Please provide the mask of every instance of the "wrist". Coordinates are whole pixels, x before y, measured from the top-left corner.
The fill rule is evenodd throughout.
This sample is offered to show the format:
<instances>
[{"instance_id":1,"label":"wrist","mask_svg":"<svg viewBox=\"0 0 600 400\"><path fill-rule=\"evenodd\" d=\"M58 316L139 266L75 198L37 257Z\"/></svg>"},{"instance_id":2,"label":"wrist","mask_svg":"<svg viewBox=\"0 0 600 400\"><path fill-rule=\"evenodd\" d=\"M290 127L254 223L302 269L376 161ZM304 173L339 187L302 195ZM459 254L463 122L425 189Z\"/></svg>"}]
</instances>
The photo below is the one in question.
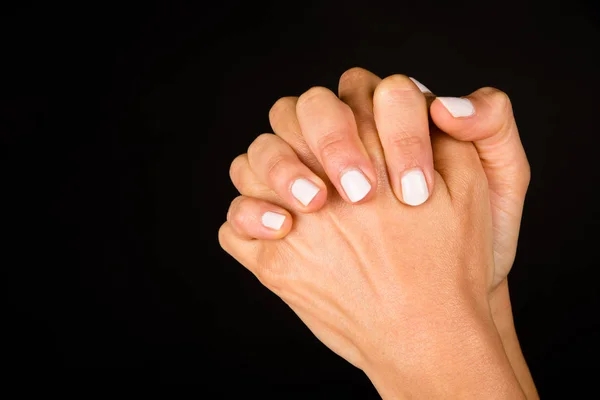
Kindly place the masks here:
<instances>
[{"instance_id":1,"label":"wrist","mask_svg":"<svg viewBox=\"0 0 600 400\"><path fill-rule=\"evenodd\" d=\"M495 325L501 337L512 336L515 329L514 324L512 309L508 287L507 279L505 279L489 294L489 301L490 311Z\"/></svg>"},{"instance_id":2,"label":"wrist","mask_svg":"<svg viewBox=\"0 0 600 400\"><path fill-rule=\"evenodd\" d=\"M507 279L504 279L490 294L489 298L490 310L493 320L503 345L506 354L511 364L513 370L519 381L520 385L528 399L540 399L528 367L522 352L515 328L512 309L509 292Z\"/></svg>"},{"instance_id":3,"label":"wrist","mask_svg":"<svg viewBox=\"0 0 600 400\"><path fill-rule=\"evenodd\" d=\"M363 370L371 380L383 399L426 398L465 398L516 399L525 398L518 381L505 354L502 343L489 312L486 317L474 319L454 318L454 326L429 332L411 345L403 343L401 351L391 352L398 354L395 359L371 363ZM461 328L455 329L458 324Z\"/></svg>"}]
</instances>

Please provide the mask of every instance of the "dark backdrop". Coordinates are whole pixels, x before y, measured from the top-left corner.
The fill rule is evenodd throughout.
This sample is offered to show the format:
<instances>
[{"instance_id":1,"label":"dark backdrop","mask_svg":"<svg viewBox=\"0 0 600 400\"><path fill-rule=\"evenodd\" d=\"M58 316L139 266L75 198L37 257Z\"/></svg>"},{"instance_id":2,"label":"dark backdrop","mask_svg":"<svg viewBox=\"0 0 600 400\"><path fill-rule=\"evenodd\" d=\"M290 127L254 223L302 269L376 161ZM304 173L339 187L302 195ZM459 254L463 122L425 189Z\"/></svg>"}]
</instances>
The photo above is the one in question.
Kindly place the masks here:
<instances>
[{"instance_id":1,"label":"dark backdrop","mask_svg":"<svg viewBox=\"0 0 600 400\"><path fill-rule=\"evenodd\" d=\"M556 397L567 389L581 393L596 386L598 351L598 196L598 61L600 23L597 3L572 1L472 3L412 1L221 3L148 2L141 6L87 2L77 5L23 3L6 8L2 14L2 91L2 183L4 240L2 266L8 309L3 318L3 359L14 377L36 385L47 378L64 385L80 382L110 384L117 381L169 382L199 384L198 395L217 390L210 398L230 397L241 388L250 394L345 398L378 398L365 376L323 346L283 303L219 248L216 234L235 191L228 178L228 165L258 134L269 131L268 109L279 97L298 94L316 84L335 89L341 72L360 65L382 76L400 72L415 77L440 95L462 96L484 85L495 86L509 93L533 172L516 263L510 278L516 324L526 358L543 399Z\"/></svg>"}]
</instances>

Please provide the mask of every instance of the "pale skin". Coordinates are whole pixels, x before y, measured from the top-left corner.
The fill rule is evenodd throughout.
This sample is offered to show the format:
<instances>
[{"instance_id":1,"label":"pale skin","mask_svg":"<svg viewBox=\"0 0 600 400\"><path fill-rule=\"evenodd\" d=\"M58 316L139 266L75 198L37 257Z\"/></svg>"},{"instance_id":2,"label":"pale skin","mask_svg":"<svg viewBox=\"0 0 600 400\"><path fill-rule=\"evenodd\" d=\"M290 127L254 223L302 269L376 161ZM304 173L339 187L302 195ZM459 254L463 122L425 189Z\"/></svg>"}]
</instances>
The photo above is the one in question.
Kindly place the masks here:
<instances>
[{"instance_id":1,"label":"pale skin","mask_svg":"<svg viewBox=\"0 0 600 400\"><path fill-rule=\"evenodd\" d=\"M259 278L264 285L282 298L325 345L366 373L384 399L423 398L539 398L521 352L513 323L506 277L514 261L523 203L529 180L529 167L506 94L487 87L461 99L437 98L403 74L382 79L363 69L353 68L341 76L337 95L324 88L312 88L297 98L281 98L268 113L274 133L260 136L231 164L231 180L242 195L234 200L218 236L222 247ZM435 125L430 131L429 116Z\"/></svg>"}]
</instances>

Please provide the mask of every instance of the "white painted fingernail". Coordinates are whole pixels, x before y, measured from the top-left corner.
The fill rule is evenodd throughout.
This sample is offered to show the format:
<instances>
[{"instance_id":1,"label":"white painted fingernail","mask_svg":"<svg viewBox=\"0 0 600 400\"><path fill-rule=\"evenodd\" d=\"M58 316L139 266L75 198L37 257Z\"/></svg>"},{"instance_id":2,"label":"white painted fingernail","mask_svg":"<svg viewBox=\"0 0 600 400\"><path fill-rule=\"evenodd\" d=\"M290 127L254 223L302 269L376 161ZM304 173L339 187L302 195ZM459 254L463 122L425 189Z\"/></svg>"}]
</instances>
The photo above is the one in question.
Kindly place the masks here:
<instances>
[{"instance_id":1,"label":"white painted fingernail","mask_svg":"<svg viewBox=\"0 0 600 400\"><path fill-rule=\"evenodd\" d=\"M419 88L422 93L433 93L427 87L415 79L416 78L409 77L410 80Z\"/></svg>"},{"instance_id":2,"label":"white painted fingernail","mask_svg":"<svg viewBox=\"0 0 600 400\"><path fill-rule=\"evenodd\" d=\"M346 194L351 202L355 202L359 201L365 197L371 189L371 185L364 175L358 170L351 170L344 173L341 178L341 184Z\"/></svg>"},{"instance_id":3,"label":"white painted fingernail","mask_svg":"<svg viewBox=\"0 0 600 400\"><path fill-rule=\"evenodd\" d=\"M450 113L454 117L465 117L472 116L475 112L474 107L470 100L465 98L447 97L436 97L442 104Z\"/></svg>"},{"instance_id":4,"label":"white painted fingernail","mask_svg":"<svg viewBox=\"0 0 600 400\"><path fill-rule=\"evenodd\" d=\"M320 189L315 185L307 179L300 178L295 180L291 187L291 191L293 196L305 206L307 206L312 201L319 191Z\"/></svg>"},{"instance_id":5,"label":"white painted fingernail","mask_svg":"<svg viewBox=\"0 0 600 400\"><path fill-rule=\"evenodd\" d=\"M407 172L401 179L402 193L404 201L407 205L416 206L422 204L428 199L429 195L427 184L423 173L420 169Z\"/></svg>"},{"instance_id":6,"label":"white painted fingernail","mask_svg":"<svg viewBox=\"0 0 600 400\"><path fill-rule=\"evenodd\" d=\"M280 214L268 211L262 215L262 223L265 227L270 228L275 230L279 230L283 224L285 220L285 215Z\"/></svg>"}]
</instances>

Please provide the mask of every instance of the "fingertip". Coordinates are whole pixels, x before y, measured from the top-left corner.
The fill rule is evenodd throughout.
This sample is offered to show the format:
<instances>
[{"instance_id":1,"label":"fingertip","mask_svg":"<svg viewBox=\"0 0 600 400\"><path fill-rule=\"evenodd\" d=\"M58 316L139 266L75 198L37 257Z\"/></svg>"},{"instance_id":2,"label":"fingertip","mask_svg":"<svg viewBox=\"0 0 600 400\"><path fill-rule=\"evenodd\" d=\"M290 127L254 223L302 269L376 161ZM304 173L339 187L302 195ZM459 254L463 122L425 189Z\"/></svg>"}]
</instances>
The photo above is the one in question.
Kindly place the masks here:
<instances>
[{"instance_id":1,"label":"fingertip","mask_svg":"<svg viewBox=\"0 0 600 400\"><path fill-rule=\"evenodd\" d=\"M432 102L430 108L430 115L433 122L440 130L454 137L459 140L465 140L470 141L479 139L476 129L481 124L477 123L481 120L481 112L480 107L468 98L448 97L437 97Z\"/></svg>"},{"instance_id":2,"label":"fingertip","mask_svg":"<svg viewBox=\"0 0 600 400\"><path fill-rule=\"evenodd\" d=\"M278 99L272 106L269 111L269 119L272 125L275 124L282 119L290 115L290 111L295 112L296 104L299 98L291 96L287 96Z\"/></svg>"},{"instance_id":3,"label":"fingertip","mask_svg":"<svg viewBox=\"0 0 600 400\"><path fill-rule=\"evenodd\" d=\"M425 176L421 169L414 169L405 173L401 180L402 193L405 204L412 206L418 206L426 202L429 197L429 191Z\"/></svg>"},{"instance_id":4,"label":"fingertip","mask_svg":"<svg viewBox=\"0 0 600 400\"><path fill-rule=\"evenodd\" d=\"M420 89L414 82L412 79L405 75L400 74L396 74L387 77L382 80L376 88L373 96L374 108L377 109L377 108L381 109L386 107L386 105L396 106L398 102L406 102L406 98L412 100L424 97Z\"/></svg>"},{"instance_id":5,"label":"fingertip","mask_svg":"<svg viewBox=\"0 0 600 400\"><path fill-rule=\"evenodd\" d=\"M508 94L496 88L490 87L484 87L477 90L467 97L471 98L472 100L479 101L483 101L487 103L490 107L496 109L500 111L506 111L512 109L511 101Z\"/></svg>"},{"instance_id":6,"label":"fingertip","mask_svg":"<svg viewBox=\"0 0 600 400\"><path fill-rule=\"evenodd\" d=\"M468 96L478 110L478 114L485 118L486 122L485 127L485 133L482 138L492 135L503 130L514 118L512 107L512 103L508 95L504 92L498 89L491 87L484 87L474 92Z\"/></svg>"},{"instance_id":7,"label":"fingertip","mask_svg":"<svg viewBox=\"0 0 600 400\"><path fill-rule=\"evenodd\" d=\"M359 67L354 67L345 71L340 77L338 84L338 94L340 98L343 98L357 89L372 88L374 89L381 80L378 76L363 68Z\"/></svg>"},{"instance_id":8,"label":"fingertip","mask_svg":"<svg viewBox=\"0 0 600 400\"><path fill-rule=\"evenodd\" d=\"M341 174L340 179L340 183L342 192L340 194L345 200L351 204L358 204L368 200L373 192L374 185L372 180L369 180L364 172L360 169L354 168L350 168Z\"/></svg>"},{"instance_id":9,"label":"fingertip","mask_svg":"<svg viewBox=\"0 0 600 400\"><path fill-rule=\"evenodd\" d=\"M319 104L323 99L338 99L336 95L329 89L325 87L321 86L314 86L299 96L296 102L296 113L300 112L305 109L311 109L315 104L315 103Z\"/></svg>"},{"instance_id":10,"label":"fingertip","mask_svg":"<svg viewBox=\"0 0 600 400\"><path fill-rule=\"evenodd\" d=\"M300 212L305 213L309 213L317 211L322 208L326 201L327 197L327 187L318 177L314 176L309 178L300 177L292 181L289 190L292 196L295 200L294 208Z\"/></svg>"},{"instance_id":11,"label":"fingertip","mask_svg":"<svg viewBox=\"0 0 600 400\"><path fill-rule=\"evenodd\" d=\"M249 239L279 239L285 236L290 230L292 226L292 216L287 210L263 200L244 196L238 196L231 204L227 217L228 222L238 236Z\"/></svg>"},{"instance_id":12,"label":"fingertip","mask_svg":"<svg viewBox=\"0 0 600 400\"><path fill-rule=\"evenodd\" d=\"M438 97L431 103L430 112L432 121L443 131L460 140L467 141L478 141L489 138L504 130L514 120L511 103L506 93L492 87L484 87L465 97Z\"/></svg>"},{"instance_id":13,"label":"fingertip","mask_svg":"<svg viewBox=\"0 0 600 400\"><path fill-rule=\"evenodd\" d=\"M432 102L429 109L430 116L433 121L442 131L445 126L454 121L454 117L452 115L437 96Z\"/></svg>"},{"instance_id":14,"label":"fingertip","mask_svg":"<svg viewBox=\"0 0 600 400\"><path fill-rule=\"evenodd\" d=\"M379 86L374 99L374 107L375 119L385 156L388 174L392 188L399 202L411 206L416 206L424 203L429 197L430 188L433 184L433 165L427 109L426 93L432 94L426 87L413 78L403 75L394 75L385 79Z\"/></svg>"},{"instance_id":15,"label":"fingertip","mask_svg":"<svg viewBox=\"0 0 600 400\"><path fill-rule=\"evenodd\" d=\"M308 144L322 166L325 173L343 199L352 203L356 203L364 199L370 191L377 176L369 153L359 135L355 117L352 108L327 89L315 87L300 96L297 106L298 116L301 128ZM348 175L348 171L355 171Z\"/></svg>"},{"instance_id":16,"label":"fingertip","mask_svg":"<svg viewBox=\"0 0 600 400\"><path fill-rule=\"evenodd\" d=\"M269 240L280 239L286 236L292 228L292 217L286 210L273 208L262 213L261 218L261 223L264 229L259 230L256 239L265 239Z\"/></svg>"},{"instance_id":17,"label":"fingertip","mask_svg":"<svg viewBox=\"0 0 600 400\"><path fill-rule=\"evenodd\" d=\"M421 168L414 168L406 171L402 174L399 185L393 185L393 190L396 197L403 204L414 207L424 204L430 197L430 187L433 187L433 180L425 174Z\"/></svg>"},{"instance_id":18,"label":"fingertip","mask_svg":"<svg viewBox=\"0 0 600 400\"><path fill-rule=\"evenodd\" d=\"M472 102L469 98L461 97L437 97L436 99L446 110L453 118L468 118L474 116L476 112L475 108Z\"/></svg>"},{"instance_id":19,"label":"fingertip","mask_svg":"<svg viewBox=\"0 0 600 400\"><path fill-rule=\"evenodd\" d=\"M409 77L403 74L393 74L383 79L380 83L377 89L381 92L385 92L386 90L400 88L410 89L410 90L414 89L414 81Z\"/></svg>"}]
</instances>

